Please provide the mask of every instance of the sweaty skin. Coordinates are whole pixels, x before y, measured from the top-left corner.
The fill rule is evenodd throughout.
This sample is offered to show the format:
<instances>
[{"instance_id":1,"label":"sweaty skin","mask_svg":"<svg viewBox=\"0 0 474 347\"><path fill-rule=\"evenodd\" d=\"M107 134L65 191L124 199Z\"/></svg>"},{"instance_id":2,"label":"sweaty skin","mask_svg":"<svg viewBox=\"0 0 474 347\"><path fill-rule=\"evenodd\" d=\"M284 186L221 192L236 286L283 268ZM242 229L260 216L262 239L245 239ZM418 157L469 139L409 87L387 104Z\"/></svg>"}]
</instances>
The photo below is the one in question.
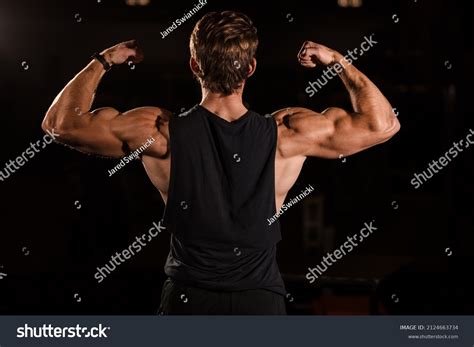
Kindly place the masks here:
<instances>
[{"instance_id":1,"label":"sweaty skin","mask_svg":"<svg viewBox=\"0 0 474 347\"><path fill-rule=\"evenodd\" d=\"M322 45L306 41L298 54L299 63L305 67L327 66L338 62L345 67L339 74L350 96L353 110L348 111L334 106L320 113L302 107L290 107L274 112L273 116L278 126L278 137L275 164L275 185L276 211L280 209L288 192L295 182L307 157L336 158L348 156L388 140L400 129L400 125L388 101L374 84L363 74L352 65L347 63L341 54ZM96 89L105 71L99 61L93 60L68 83L55 99L47 112L42 124L43 131L52 130L59 134L57 141L83 152L108 157L120 158L143 145L151 136L156 140L143 152L142 162L150 180L158 190L166 204L170 177L170 160L168 123L172 113L162 108L149 106L137 108L123 113L111 107L100 108L90 112ZM218 95L202 88L201 105L230 123L245 114L247 110L242 101L242 94L245 84L245 80L237 92L229 96ZM126 41L101 52L110 65L124 64L128 59L138 63L142 58L135 41ZM248 78L254 73L257 64L255 58L248 68ZM192 57L189 64L194 73L200 69Z\"/></svg>"}]
</instances>

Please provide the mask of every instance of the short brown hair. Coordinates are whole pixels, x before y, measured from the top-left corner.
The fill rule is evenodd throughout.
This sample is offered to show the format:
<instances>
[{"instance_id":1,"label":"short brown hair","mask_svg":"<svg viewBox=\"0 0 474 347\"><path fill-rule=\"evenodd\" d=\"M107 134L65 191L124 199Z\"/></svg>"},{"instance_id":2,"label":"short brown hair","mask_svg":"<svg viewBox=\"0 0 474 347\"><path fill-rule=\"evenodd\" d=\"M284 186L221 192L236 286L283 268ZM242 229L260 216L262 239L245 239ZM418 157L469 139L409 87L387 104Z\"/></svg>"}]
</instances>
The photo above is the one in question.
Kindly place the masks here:
<instances>
[{"instance_id":1,"label":"short brown hair","mask_svg":"<svg viewBox=\"0 0 474 347\"><path fill-rule=\"evenodd\" d=\"M204 88L208 89L212 92L227 95L234 93L242 84L247 77L248 72L247 68L255 56L258 44L257 30L250 19L244 14L232 11L211 12L203 16L196 24L190 38L190 47L191 55L196 61L200 68L196 76Z\"/></svg>"}]
</instances>

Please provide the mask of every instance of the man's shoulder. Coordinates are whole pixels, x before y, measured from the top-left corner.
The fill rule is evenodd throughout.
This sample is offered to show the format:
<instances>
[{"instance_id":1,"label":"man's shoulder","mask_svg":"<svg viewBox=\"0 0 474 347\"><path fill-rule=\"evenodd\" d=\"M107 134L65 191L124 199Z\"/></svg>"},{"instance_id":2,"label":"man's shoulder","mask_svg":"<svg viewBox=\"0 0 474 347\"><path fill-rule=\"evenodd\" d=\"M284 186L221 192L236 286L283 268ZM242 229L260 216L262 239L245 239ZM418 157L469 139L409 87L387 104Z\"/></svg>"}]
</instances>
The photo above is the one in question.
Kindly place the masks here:
<instances>
[{"instance_id":1,"label":"man's shoulder","mask_svg":"<svg viewBox=\"0 0 474 347\"><path fill-rule=\"evenodd\" d=\"M288 116L304 115L308 113L315 113L311 110L303 107L288 107L277 110L270 115L279 123L283 122L283 119Z\"/></svg>"},{"instance_id":2,"label":"man's shoulder","mask_svg":"<svg viewBox=\"0 0 474 347\"><path fill-rule=\"evenodd\" d=\"M130 117L134 117L138 118L142 117L151 118L157 118L159 117L165 120L169 120L173 113L166 109L161 107L149 106L141 106L143 107L138 107L130 110L123 113L124 116Z\"/></svg>"},{"instance_id":3,"label":"man's shoulder","mask_svg":"<svg viewBox=\"0 0 474 347\"><path fill-rule=\"evenodd\" d=\"M276 111L271 114L271 116L276 122L279 129L279 134L288 130L292 129L291 123L293 123L310 115L313 115L315 112L309 109L301 107L286 107L288 108L283 108Z\"/></svg>"},{"instance_id":4,"label":"man's shoulder","mask_svg":"<svg viewBox=\"0 0 474 347\"><path fill-rule=\"evenodd\" d=\"M154 117L158 118L159 117L164 120L167 121L169 120L173 113L165 108L153 106L143 106L141 107L135 108L129 111L124 113L125 115L136 116Z\"/></svg>"}]
</instances>

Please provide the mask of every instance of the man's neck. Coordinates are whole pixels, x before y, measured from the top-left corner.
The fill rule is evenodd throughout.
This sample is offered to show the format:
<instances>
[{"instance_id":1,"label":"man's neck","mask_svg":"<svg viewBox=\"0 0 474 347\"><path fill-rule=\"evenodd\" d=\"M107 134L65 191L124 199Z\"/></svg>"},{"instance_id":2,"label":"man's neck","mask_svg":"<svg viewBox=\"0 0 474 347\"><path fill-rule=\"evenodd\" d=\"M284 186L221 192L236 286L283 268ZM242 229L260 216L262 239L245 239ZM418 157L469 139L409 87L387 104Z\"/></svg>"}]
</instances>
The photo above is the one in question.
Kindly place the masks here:
<instances>
[{"instance_id":1,"label":"man's neck","mask_svg":"<svg viewBox=\"0 0 474 347\"><path fill-rule=\"evenodd\" d=\"M222 96L221 94L213 93L207 90L203 89L202 92L202 99L200 105L218 116L229 122L235 121L245 114L249 110L243 105L242 98L242 89L233 94L226 96Z\"/></svg>"}]
</instances>

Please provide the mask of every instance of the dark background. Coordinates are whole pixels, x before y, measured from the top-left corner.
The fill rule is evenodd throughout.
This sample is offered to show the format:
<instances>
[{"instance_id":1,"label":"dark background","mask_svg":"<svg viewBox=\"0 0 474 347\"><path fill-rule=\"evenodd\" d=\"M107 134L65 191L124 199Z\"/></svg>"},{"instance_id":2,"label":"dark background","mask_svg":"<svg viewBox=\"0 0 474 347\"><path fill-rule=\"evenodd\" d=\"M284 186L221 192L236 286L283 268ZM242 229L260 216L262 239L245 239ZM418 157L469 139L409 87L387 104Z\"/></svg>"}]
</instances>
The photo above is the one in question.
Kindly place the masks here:
<instances>
[{"instance_id":1,"label":"dark background","mask_svg":"<svg viewBox=\"0 0 474 347\"><path fill-rule=\"evenodd\" d=\"M64 85L88 63L91 54L126 39L137 38L145 51L145 61L132 70L128 65L116 67L103 78L94 107L113 106L123 111L139 106L152 105L178 111L200 102L199 88L188 67L190 33L197 20L208 10L239 10L249 15L257 26L260 38L257 73L248 81L244 97L250 108L263 114L288 106L305 106L320 112L328 106L350 107L341 81L334 79L311 99L304 92L308 82L320 78L321 70L305 70L297 64L296 55L304 40L317 41L342 52L359 46L365 35L373 34L378 44L354 64L375 82L398 111L402 129L390 142L343 160L309 159L289 198L311 183L316 189L308 199L287 211L281 219L283 240L279 245L278 261L287 283L289 312L305 314L473 314L472 282L473 206L473 151L468 149L416 191L409 181L473 128L471 105L473 66L473 5L471 1L414 0L394 1L364 0L360 8L342 8L336 0L314 1L210 1L202 10L164 39L159 34L199 2L150 0L149 6L128 6L124 0L78 1L0 1L0 104L1 110L0 169L43 135L39 125L51 102ZM163 268L170 238L164 233L100 284L93 277L97 267L108 262L112 254L123 249L162 217L164 205L138 161L128 165L110 178L107 173L118 161L87 156L53 143L0 185L0 271L7 274L0 282L0 314L154 314L158 308L164 275ZM361 229L363 223L375 219L378 231L326 272L324 278L311 285L304 277L308 267L315 267L322 259L322 250L306 251L302 234L304 205L316 197L324 201L324 225L334 233L332 250Z\"/></svg>"}]
</instances>

